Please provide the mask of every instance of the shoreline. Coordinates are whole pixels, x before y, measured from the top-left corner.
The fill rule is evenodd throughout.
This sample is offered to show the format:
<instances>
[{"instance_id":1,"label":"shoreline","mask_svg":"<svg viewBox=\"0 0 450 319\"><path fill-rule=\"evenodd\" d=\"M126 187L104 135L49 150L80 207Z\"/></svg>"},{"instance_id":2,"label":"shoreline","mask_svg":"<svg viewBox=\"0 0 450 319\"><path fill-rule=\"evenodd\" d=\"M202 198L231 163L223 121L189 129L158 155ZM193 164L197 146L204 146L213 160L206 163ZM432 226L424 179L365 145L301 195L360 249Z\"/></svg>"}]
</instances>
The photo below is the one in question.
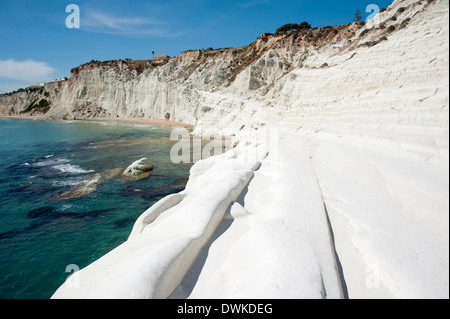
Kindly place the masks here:
<instances>
[{"instance_id":1,"label":"shoreline","mask_svg":"<svg viewBox=\"0 0 450 319\"><path fill-rule=\"evenodd\" d=\"M17 115L0 115L0 120L1 118L18 119L44 119L36 116L31 116L27 115L23 116Z\"/></svg>"},{"instance_id":2,"label":"shoreline","mask_svg":"<svg viewBox=\"0 0 450 319\"><path fill-rule=\"evenodd\" d=\"M32 116L26 115L22 116L18 115L0 115L0 118L19 119L47 120L75 121L100 121L121 122L125 122L141 124L152 124L163 125L176 126L187 127L191 125L183 122L158 119L129 118L102 118L80 119L68 119L66 120L62 119L58 119L44 118L40 116Z\"/></svg>"},{"instance_id":3,"label":"shoreline","mask_svg":"<svg viewBox=\"0 0 450 319\"><path fill-rule=\"evenodd\" d=\"M183 122L182 122L158 119L154 119L132 118L94 118L92 119L85 119L83 120L93 121L97 121L128 122L132 123L149 124L169 125L172 126L179 126L186 127L191 125Z\"/></svg>"}]
</instances>

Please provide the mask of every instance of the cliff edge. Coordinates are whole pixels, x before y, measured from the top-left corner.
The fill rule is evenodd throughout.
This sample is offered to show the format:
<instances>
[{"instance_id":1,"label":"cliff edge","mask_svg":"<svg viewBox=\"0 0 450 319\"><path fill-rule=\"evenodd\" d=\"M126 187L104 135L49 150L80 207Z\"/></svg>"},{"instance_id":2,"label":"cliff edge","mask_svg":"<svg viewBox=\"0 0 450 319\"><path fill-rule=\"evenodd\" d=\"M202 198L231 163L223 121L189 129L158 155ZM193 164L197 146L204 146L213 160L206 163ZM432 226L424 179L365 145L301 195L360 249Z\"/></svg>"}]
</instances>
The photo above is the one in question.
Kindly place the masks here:
<instances>
[{"instance_id":1,"label":"cliff edge","mask_svg":"<svg viewBox=\"0 0 450 319\"><path fill-rule=\"evenodd\" d=\"M448 298L449 276L448 123L449 97L449 1L397 0L369 23L306 30L260 39L244 48L185 52L174 58L156 62L142 61L93 62L74 69L67 81L47 84L41 91L21 92L0 96L1 114L37 113L46 118L64 119L109 118L166 118L194 125L193 134L224 134L233 136L236 147L226 153L194 164L186 191L166 197L138 218L128 241L79 272L80 286L76 290L64 283L53 298L432 298ZM273 135L260 141L255 137L267 129Z\"/></svg>"}]
</instances>

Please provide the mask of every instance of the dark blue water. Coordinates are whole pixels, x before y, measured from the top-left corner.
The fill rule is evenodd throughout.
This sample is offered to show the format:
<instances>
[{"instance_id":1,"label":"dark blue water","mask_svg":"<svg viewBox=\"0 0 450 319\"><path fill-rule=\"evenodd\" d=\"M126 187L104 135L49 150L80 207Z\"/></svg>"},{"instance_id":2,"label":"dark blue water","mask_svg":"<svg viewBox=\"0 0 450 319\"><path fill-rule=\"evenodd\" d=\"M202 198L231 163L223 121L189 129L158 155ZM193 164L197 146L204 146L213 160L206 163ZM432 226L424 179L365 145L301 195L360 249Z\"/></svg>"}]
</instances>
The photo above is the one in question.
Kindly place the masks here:
<instances>
[{"instance_id":1,"label":"dark blue water","mask_svg":"<svg viewBox=\"0 0 450 319\"><path fill-rule=\"evenodd\" d=\"M49 298L67 277L66 267L73 264L83 268L125 241L139 215L164 196L184 190L191 164L173 164L170 159L170 149L175 142L169 140L171 127L113 122L80 122L0 119L0 298ZM94 177L114 169L124 169L133 162L144 157L155 163L152 175L147 179L128 183L119 177L110 178L98 185L96 190L84 197L68 199L60 196Z\"/></svg>"}]
</instances>

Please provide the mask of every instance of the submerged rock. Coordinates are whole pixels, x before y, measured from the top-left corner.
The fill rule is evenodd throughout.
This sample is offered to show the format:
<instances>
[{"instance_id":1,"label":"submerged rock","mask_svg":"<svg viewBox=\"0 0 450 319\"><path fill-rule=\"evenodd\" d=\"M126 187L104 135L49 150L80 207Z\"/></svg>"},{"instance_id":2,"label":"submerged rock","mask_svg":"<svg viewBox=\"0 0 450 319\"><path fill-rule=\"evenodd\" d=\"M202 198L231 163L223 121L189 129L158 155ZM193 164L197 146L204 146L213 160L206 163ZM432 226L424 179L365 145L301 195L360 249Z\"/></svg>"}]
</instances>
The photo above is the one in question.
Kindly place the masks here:
<instances>
[{"instance_id":1,"label":"submerged rock","mask_svg":"<svg viewBox=\"0 0 450 319\"><path fill-rule=\"evenodd\" d=\"M58 215L59 214L55 208L45 206L47 207L41 207L37 209L30 210L27 215L27 217L32 219L39 218L53 218L53 217Z\"/></svg>"},{"instance_id":2,"label":"submerged rock","mask_svg":"<svg viewBox=\"0 0 450 319\"><path fill-rule=\"evenodd\" d=\"M126 168L122 175L122 179L126 181L135 181L144 179L148 177L151 173L153 169L153 163L151 163L147 158L143 158L141 159L136 161Z\"/></svg>"},{"instance_id":3,"label":"submerged rock","mask_svg":"<svg viewBox=\"0 0 450 319\"><path fill-rule=\"evenodd\" d=\"M100 179L101 175L99 174L95 174L89 178L85 181L79 185L62 194L60 198L67 199L72 199L84 197L88 195L97 190L98 183L99 185L100 183Z\"/></svg>"},{"instance_id":4,"label":"submerged rock","mask_svg":"<svg viewBox=\"0 0 450 319\"><path fill-rule=\"evenodd\" d=\"M123 181L128 182L136 181L147 178L151 173L154 165L145 158L142 158L129 166L124 172L122 168L117 168L98 173L90 174L85 181L60 195L60 198L65 199L75 199L84 197L96 191L99 185L104 183L112 179L117 178L120 176Z\"/></svg>"},{"instance_id":5,"label":"submerged rock","mask_svg":"<svg viewBox=\"0 0 450 319\"><path fill-rule=\"evenodd\" d=\"M96 191L98 186L99 185L119 176L121 172L121 168L113 169L91 175L87 180L68 191L63 193L60 197L64 199L72 199L84 197Z\"/></svg>"}]
</instances>

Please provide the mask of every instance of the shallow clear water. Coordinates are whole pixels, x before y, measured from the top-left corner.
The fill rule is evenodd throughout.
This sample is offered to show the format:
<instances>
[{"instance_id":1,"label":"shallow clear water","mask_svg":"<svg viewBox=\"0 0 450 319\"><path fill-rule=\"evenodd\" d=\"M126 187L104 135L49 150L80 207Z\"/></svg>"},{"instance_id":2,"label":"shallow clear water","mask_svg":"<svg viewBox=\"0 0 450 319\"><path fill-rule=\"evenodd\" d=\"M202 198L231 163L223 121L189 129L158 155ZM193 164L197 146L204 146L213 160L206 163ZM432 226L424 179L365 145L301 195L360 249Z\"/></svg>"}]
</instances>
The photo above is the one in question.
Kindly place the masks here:
<instances>
[{"instance_id":1,"label":"shallow clear water","mask_svg":"<svg viewBox=\"0 0 450 319\"><path fill-rule=\"evenodd\" d=\"M183 190L188 179L190 164L173 164L170 160L170 149L175 142L169 140L171 127L115 122L82 122L0 119L0 298L49 298L71 273L65 272L68 265L75 264L81 269L127 240L136 218L157 201L166 195ZM147 179L134 182L126 182L118 178L109 179L98 185L97 190L84 197L71 199L60 198L62 194L93 178L97 174L103 175L109 170L119 168L124 169L133 162L145 156L155 164L153 174Z\"/></svg>"}]
</instances>

